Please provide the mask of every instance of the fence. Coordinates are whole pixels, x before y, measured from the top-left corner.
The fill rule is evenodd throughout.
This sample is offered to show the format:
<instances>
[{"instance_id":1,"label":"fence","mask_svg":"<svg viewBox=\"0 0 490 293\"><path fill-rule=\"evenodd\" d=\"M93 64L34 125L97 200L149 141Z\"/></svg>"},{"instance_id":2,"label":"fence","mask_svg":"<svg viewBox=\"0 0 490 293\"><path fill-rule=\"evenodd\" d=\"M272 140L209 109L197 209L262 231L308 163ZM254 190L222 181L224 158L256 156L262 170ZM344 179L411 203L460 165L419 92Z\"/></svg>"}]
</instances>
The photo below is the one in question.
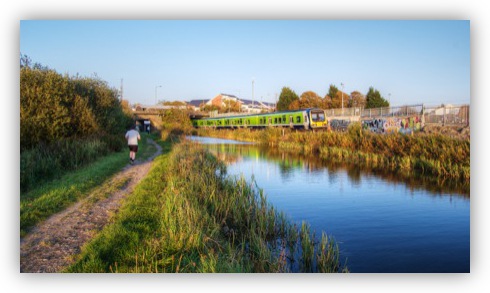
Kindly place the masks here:
<instances>
[{"instance_id":1,"label":"fence","mask_svg":"<svg viewBox=\"0 0 490 293\"><path fill-rule=\"evenodd\" d=\"M428 106L424 107L424 124L433 124L445 126L445 125L464 126L469 126L470 116L470 109L469 105L456 105L458 106L450 105L444 105L440 106Z\"/></svg>"},{"instance_id":2,"label":"fence","mask_svg":"<svg viewBox=\"0 0 490 293\"><path fill-rule=\"evenodd\" d=\"M374 108L368 109L357 108L329 109L325 110L327 117L354 117L358 116L362 119L390 117L401 117L420 116L424 124L430 124L460 126L469 126L470 116L470 108L468 104L462 105L453 105L427 106L423 104L418 104L414 105L408 105L393 107Z\"/></svg>"},{"instance_id":3,"label":"fence","mask_svg":"<svg viewBox=\"0 0 490 293\"><path fill-rule=\"evenodd\" d=\"M422 103L417 105L409 105L394 107L386 107L380 108L364 109L361 113L361 118L366 118L389 117L403 117L417 115L421 115L423 112L423 107Z\"/></svg>"},{"instance_id":4,"label":"fence","mask_svg":"<svg viewBox=\"0 0 490 293\"><path fill-rule=\"evenodd\" d=\"M338 108L334 109L326 109L325 111L327 116L332 117L343 117L356 116L360 116L362 111L362 108Z\"/></svg>"}]
</instances>

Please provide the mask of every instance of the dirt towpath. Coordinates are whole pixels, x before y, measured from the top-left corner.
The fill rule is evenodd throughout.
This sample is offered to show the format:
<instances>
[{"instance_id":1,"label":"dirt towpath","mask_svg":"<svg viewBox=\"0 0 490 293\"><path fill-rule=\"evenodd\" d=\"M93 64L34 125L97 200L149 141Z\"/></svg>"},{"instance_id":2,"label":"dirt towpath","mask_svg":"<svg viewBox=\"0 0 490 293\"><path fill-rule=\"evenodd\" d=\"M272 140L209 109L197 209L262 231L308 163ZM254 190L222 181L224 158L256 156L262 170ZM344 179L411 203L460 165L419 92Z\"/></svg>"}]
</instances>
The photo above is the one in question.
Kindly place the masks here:
<instances>
[{"instance_id":1,"label":"dirt towpath","mask_svg":"<svg viewBox=\"0 0 490 293\"><path fill-rule=\"evenodd\" d=\"M160 146L150 139L149 142L155 146L157 150L150 158L143 162L136 160L134 165L128 165L121 171L95 190L86 198L71 206L67 209L52 216L32 229L20 242L20 272L59 272L72 263L74 255L79 253L82 246L107 224L111 216L119 209L121 202L147 174L151 167L154 158L161 154L162 150Z\"/></svg>"}]
</instances>

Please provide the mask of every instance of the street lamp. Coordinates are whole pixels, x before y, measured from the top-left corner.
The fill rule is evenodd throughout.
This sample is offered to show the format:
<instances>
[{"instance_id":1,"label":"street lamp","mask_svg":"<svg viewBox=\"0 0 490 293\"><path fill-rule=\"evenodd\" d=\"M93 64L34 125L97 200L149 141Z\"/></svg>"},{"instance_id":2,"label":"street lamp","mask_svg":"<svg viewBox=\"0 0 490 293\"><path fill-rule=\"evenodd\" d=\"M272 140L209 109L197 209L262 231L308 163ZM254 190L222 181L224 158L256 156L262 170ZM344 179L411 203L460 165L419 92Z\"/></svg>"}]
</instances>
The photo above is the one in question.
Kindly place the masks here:
<instances>
[{"instance_id":1,"label":"street lamp","mask_svg":"<svg viewBox=\"0 0 490 293\"><path fill-rule=\"evenodd\" d=\"M162 87L161 85L157 85L159 86L155 86L155 107L157 104L157 88Z\"/></svg>"},{"instance_id":2,"label":"street lamp","mask_svg":"<svg viewBox=\"0 0 490 293\"><path fill-rule=\"evenodd\" d=\"M254 102L254 78L252 78L252 110L253 112Z\"/></svg>"},{"instance_id":3,"label":"street lamp","mask_svg":"<svg viewBox=\"0 0 490 293\"><path fill-rule=\"evenodd\" d=\"M344 107L343 98L343 93L344 85L345 84L341 83L342 91L342 116L343 114L344 110L343 112Z\"/></svg>"}]
</instances>

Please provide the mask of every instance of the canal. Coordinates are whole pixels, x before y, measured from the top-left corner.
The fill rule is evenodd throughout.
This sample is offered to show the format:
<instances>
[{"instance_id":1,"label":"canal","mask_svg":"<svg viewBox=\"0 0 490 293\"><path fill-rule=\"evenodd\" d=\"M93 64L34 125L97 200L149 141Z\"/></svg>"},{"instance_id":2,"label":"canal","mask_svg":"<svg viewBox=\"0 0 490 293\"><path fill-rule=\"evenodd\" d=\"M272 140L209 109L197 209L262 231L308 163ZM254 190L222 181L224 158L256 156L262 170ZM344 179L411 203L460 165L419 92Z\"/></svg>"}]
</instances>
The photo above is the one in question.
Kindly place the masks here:
<instances>
[{"instance_id":1,"label":"canal","mask_svg":"<svg viewBox=\"0 0 490 293\"><path fill-rule=\"evenodd\" d=\"M427 178L399 178L392 174L360 169L356 167L329 163L314 157L304 157L279 152L275 150L241 142L211 138L191 137L227 163L227 171L230 176L242 176L248 180L255 180L259 188L263 189L270 203L278 209L283 211L295 222L307 221L318 237L324 231L335 238L340 248L341 260L345 261L350 271L354 273L383 273L470 272L470 202L469 189L452 182L435 183Z\"/></svg>"}]
</instances>

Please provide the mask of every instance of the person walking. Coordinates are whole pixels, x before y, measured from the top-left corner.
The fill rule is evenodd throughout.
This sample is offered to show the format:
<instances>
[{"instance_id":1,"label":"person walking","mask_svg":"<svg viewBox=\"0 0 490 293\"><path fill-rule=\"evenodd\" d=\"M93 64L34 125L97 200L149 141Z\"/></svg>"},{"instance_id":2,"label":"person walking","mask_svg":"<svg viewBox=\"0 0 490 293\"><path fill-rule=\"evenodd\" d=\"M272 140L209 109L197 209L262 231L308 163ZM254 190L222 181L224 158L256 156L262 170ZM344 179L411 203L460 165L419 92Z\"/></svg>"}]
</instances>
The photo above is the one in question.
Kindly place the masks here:
<instances>
[{"instance_id":1,"label":"person walking","mask_svg":"<svg viewBox=\"0 0 490 293\"><path fill-rule=\"evenodd\" d=\"M130 130L126 132L125 137L128 142L129 151L130 163L132 166L134 163L135 157L138 150L138 142L141 138L139 133L136 129L135 125L132 125Z\"/></svg>"}]
</instances>

